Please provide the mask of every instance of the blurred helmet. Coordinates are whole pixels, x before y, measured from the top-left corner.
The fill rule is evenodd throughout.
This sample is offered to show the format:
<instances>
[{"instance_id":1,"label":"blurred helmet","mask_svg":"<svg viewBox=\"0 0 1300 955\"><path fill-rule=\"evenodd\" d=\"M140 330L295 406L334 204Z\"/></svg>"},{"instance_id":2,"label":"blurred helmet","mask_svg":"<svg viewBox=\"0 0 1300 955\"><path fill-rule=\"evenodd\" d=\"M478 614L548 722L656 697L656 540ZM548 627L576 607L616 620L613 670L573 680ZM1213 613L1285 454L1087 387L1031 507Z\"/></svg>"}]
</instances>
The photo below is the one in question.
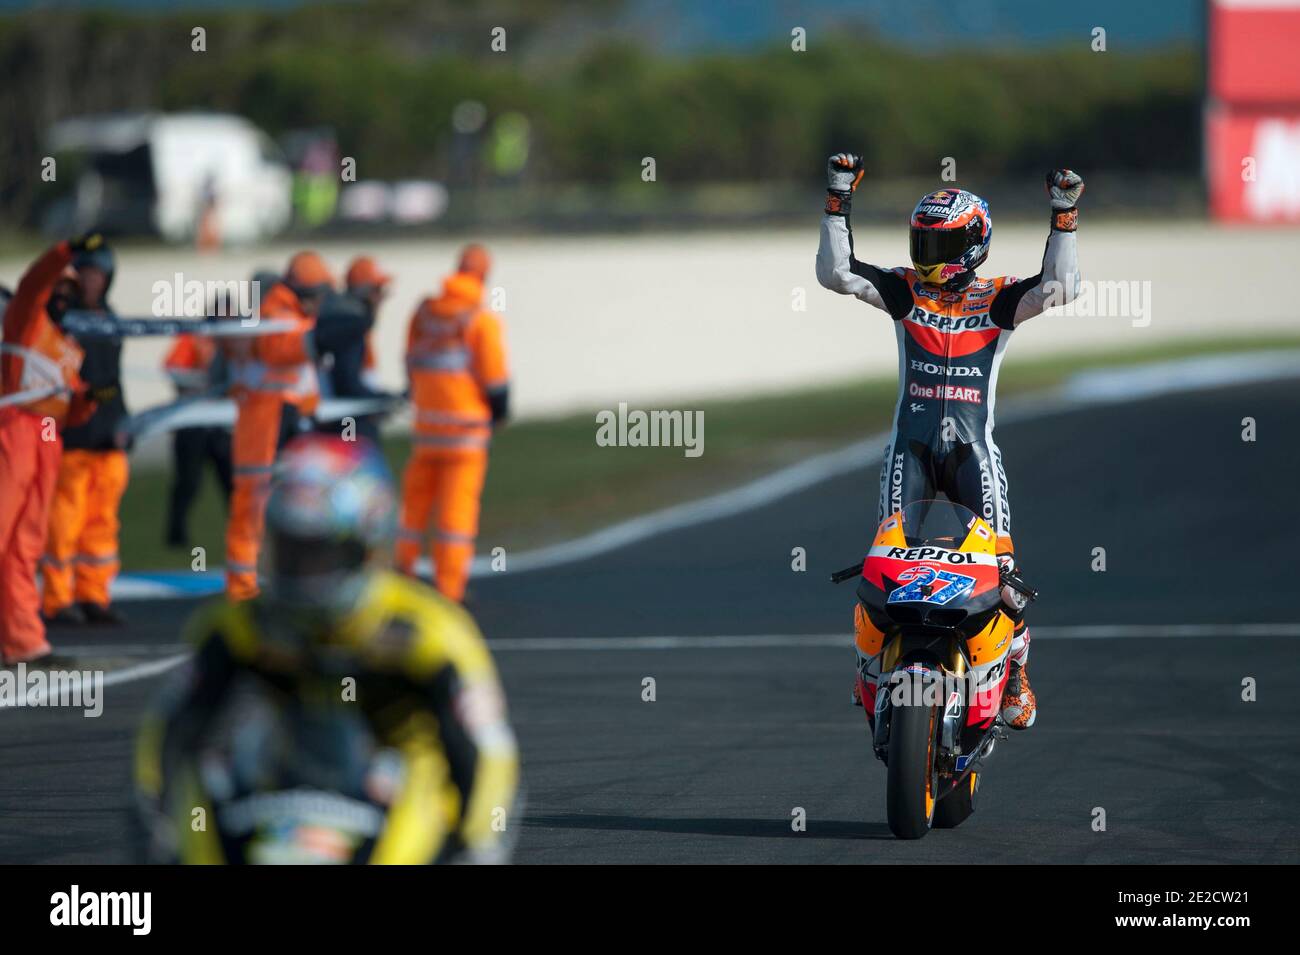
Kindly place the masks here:
<instances>
[{"instance_id":1,"label":"blurred helmet","mask_svg":"<svg viewBox=\"0 0 1300 955\"><path fill-rule=\"evenodd\" d=\"M94 268L103 272L105 276L105 283L104 294L106 295L111 287L115 272L115 256L110 246L103 242L95 248L79 251L74 254L71 266L79 273L86 269Z\"/></svg>"},{"instance_id":2,"label":"blurred helmet","mask_svg":"<svg viewBox=\"0 0 1300 955\"><path fill-rule=\"evenodd\" d=\"M284 280L297 295L308 294L322 295L334 289L335 277L319 254L312 251L302 251L292 257L287 267Z\"/></svg>"},{"instance_id":3,"label":"blurred helmet","mask_svg":"<svg viewBox=\"0 0 1300 955\"><path fill-rule=\"evenodd\" d=\"M475 243L465 246L461 253L457 270L459 272L475 276L482 282L486 282L487 276L491 266L491 259L485 247L479 244Z\"/></svg>"},{"instance_id":4,"label":"blurred helmet","mask_svg":"<svg viewBox=\"0 0 1300 955\"><path fill-rule=\"evenodd\" d=\"M384 287L390 283L392 276L381 270L373 258L368 256L360 256L353 260L346 273L346 284L349 290L365 287Z\"/></svg>"},{"instance_id":5,"label":"blurred helmet","mask_svg":"<svg viewBox=\"0 0 1300 955\"><path fill-rule=\"evenodd\" d=\"M921 199L913 211L910 224L910 253L914 268L924 283L961 289L975 277L975 269L987 259L991 238L991 219L986 201L968 191L957 189L946 189L930 193Z\"/></svg>"},{"instance_id":6,"label":"blurred helmet","mask_svg":"<svg viewBox=\"0 0 1300 955\"><path fill-rule=\"evenodd\" d=\"M278 463L265 515L271 564L267 590L269 600L298 609L341 613L351 608L359 597L369 574L388 555L394 537L396 500L389 472L379 452L367 441L345 441L341 437L315 434L298 437L286 447Z\"/></svg>"}]
</instances>

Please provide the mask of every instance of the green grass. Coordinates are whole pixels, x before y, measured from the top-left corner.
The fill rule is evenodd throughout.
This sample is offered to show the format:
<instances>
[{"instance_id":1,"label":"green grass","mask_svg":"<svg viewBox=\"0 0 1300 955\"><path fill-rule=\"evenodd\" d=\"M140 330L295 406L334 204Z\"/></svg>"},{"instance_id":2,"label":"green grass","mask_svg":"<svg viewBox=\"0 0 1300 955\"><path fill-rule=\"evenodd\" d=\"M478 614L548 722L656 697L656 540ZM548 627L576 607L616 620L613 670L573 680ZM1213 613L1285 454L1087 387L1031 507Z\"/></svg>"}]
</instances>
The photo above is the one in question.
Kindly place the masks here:
<instances>
[{"instance_id":1,"label":"green grass","mask_svg":"<svg viewBox=\"0 0 1300 955\"><path fill-rule=\"evenodd\" d=\"M480 547L514 550L564 538L658 507L695 498L889 427L897 388L893 376L852 381L762 397L672 402L675 408L704 410L704 454L688 459L680 448L602 448L595 444L595 413L515 424L495 437L484 500ZM1179 357L1300 346L1300 336L1248 339L1200 339L1139 351L1095 351L1006 364L998 384L1002 397L1048 388L1085 368L1128 365ZM168 551L162 544L169 476L163 469L136 470L123 501L121 547L127 569L188 569L189 552ZM218 564L224 549L224 514L214 479L208 476L190 519L192 542L206 547L210 566ZM404 436L387 438L384 451L397 476L410 449Z\"/></svg>"}]
</instances>

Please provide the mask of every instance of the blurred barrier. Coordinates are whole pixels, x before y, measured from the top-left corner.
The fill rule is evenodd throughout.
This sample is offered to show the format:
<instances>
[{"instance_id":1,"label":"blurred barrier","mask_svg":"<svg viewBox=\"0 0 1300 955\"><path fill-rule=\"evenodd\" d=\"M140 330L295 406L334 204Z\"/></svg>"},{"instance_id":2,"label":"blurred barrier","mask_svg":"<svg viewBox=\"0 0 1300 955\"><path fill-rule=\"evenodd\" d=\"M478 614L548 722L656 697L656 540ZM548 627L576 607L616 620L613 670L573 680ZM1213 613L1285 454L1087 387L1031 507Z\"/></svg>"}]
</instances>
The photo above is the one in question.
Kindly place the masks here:
<instances>
[{"instance_id":1,"label":"blurred barrier","mask_svg":"<svg viewBox=\"0 0 1300 955\"><path fill-rule=\"evenodd\" d=\"M512 359L512 404L519 419L604 408L776 391L831 379L890 372L898 363L892 325L882 313L818 286L814 270L821 202L815 201L796 229L763 228L609 236L488 237L496 266L489 283L493 304L504 320ZM1266 263L1300 257L1300 230L1245 230L1137 213L1124 223L1099 221L1090 204L1095 196L1091 179L1081 218L1079 259L1084 281L1150 289L1141 299L1142 314L1048 315L1025 324L1011 345L1013 359L1085 349L1144 349L1188 338L1288 334L1296 329L1294 310L1284 296L1241 297L1240 282L1213 281L1215 276L1253 276ZM371 337L381 385L395 392L405 387L404 359L409 316L457 261L460 238L398 238L390 233L381 240L322 242L315 247L339 272L358 251L373 255L395 279ZM285 245L205 256L191 249L157 246L123 251L114 285L114 305L124 314L150 314L156 280L177 274L201 282L251 274L269 263L285 262L298 247ZM1041 261L1048 218L1040 181L1018 189L1030 206L1031 223L1018 225L994 203L995 232L986 274L1033 275ZM879 190L854 209L857 257L884 266L902 265L907 259L906 215L883 211ZM130 374L125 382L128 407L143 408L173 399L171 384L159 376ZM124 344L123 365L132 370L161 368L169 338L130 338ZM16 278L27 264L23 256L0 263L0 276Z\"/></svg>"},{"instance_id":2,"label":"blurred barrier","mask_svg":"<svg viewBox=\"0 0 1300 955\"><path fill-rule=\"evenodd\" d=\"M476 232L499 234L565 233L569 234L790 226L818 219L825 191L820 170L812 170L806 183L650 183L614 186L584 184L461 188L452 192L436 218L393 219L383 184L368 183L344 192L343 215L304 236L429 236ZM939 187L956 186L969 189L989 200L997 222L1040 221L1045 213L1041 175L981 177L960 175L966 170L959 166L955 182L933 177L872 179L869 174L855 199L855 214L875 222L906 221L919 197ZM1083 170L1088 178L1088 220L1143 217L1197 217L1205 214L1204 189L1197 176L1154 176Z\"/></svg>"}]
</instances>

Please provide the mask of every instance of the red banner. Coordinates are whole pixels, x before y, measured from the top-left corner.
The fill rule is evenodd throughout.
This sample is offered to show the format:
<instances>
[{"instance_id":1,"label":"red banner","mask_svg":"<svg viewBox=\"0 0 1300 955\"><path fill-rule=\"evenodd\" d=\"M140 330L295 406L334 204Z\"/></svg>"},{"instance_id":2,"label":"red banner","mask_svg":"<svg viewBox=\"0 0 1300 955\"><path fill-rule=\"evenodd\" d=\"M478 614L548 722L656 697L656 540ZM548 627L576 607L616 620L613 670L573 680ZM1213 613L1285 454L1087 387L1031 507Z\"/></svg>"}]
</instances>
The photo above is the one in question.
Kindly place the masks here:
<instances>
[{"instance_id":1,"label":"red banner","mask_svg":"<svg viewBox=\"0 0 1300 955\"><path fill-rule=\"evenodd\" d=\"M1217 219L1266 223L1300 223L1300 106L1286 112L1270 113L1245 113L1221 106L1210 110L1207 116L1207 160L1211 214Z\"/></svg>"},{"instance_id":2,"label":"red banner","mask_svg":"<svg viewBox=\"0 0 1300 955\"><path fill-rule=\"evenodd\" d=\"M1300 103L1300 0L1216 0L1211 5L1209 26L1208 85L1210 97L1224 103L1265 106Z\"/></svg>"},{"instance_id":3,"label":"red banner","mask_svg":"<svg viewBox=\"0 0 1300 955\"><path fill-rule=\"evenodd\" d=\"M1205 134L1206 162L1211 216L1221 220L1266 223L1300 223L1300 0L1211 0L1209 16L1207 104Z\"/></svg>"}]
</instances>

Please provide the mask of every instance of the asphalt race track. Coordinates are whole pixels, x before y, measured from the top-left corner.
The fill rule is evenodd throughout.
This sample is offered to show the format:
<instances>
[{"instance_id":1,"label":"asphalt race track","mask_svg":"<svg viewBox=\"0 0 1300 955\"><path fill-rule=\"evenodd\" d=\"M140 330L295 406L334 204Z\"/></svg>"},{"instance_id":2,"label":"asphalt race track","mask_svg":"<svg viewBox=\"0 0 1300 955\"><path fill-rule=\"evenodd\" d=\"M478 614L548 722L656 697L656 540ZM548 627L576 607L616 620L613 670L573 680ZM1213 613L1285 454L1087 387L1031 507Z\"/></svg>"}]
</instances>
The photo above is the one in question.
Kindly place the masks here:
<instances>
[{"instance_id":1,"label":"asphalt race track","mask_svg":"<svg viewBox=\"0 0 1300 955\"><path fill-rule=\"evenodd\" d=\"M999 745L982 780L979 810L963 827L901 844L884 825L884 769L870 757L863 714L849 704L851 585L831 586L826 574L859 558L874 519L877 465L736 517L665 534L610 556L564 567L474 582L471 598L497 651L525 758L528 798L516 859L521 862L976 862L1199 863L1300 861L1300 827L1294 807L1300 772L1291 756L1300 719L1300 607L1286 567L1299 523L1293 501L1300 400L1294 382L1237 387L1076 411L998 428L1009 474L1019 562L1042 596L1029 620L1038 630L1030 670L1042 709L1036 727ZM61 709L0 710L0 862L123 862L131 731L157 677L110 686L100 719ZM135 666L174 654L185 603L132 603L130 630L58 633L59 644L112 667ZM790 569L794 547L808 551L807 572ZM1257 441L1242 441L1242 418L1257 419ZM1246 677L1257 679L1257 702L1240 699ZM1090 569L1097 547L1106 548L1106 572ZM655 679L655 702L641 700L646 677ZM806 812L806 832L791 828L796 809ZM1097 808L1105 810L1105 832L1091 827Z\"/></svg>"}]
</instances>

